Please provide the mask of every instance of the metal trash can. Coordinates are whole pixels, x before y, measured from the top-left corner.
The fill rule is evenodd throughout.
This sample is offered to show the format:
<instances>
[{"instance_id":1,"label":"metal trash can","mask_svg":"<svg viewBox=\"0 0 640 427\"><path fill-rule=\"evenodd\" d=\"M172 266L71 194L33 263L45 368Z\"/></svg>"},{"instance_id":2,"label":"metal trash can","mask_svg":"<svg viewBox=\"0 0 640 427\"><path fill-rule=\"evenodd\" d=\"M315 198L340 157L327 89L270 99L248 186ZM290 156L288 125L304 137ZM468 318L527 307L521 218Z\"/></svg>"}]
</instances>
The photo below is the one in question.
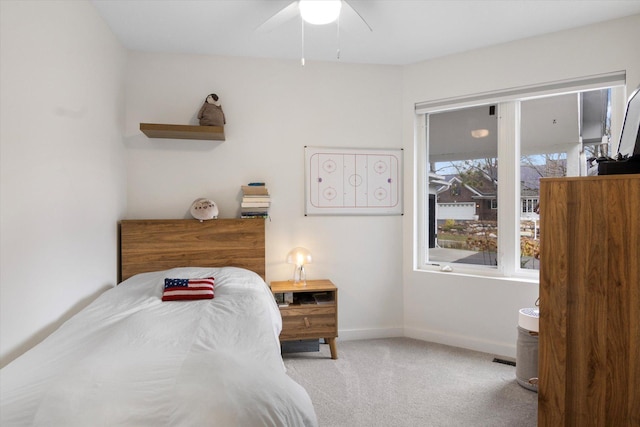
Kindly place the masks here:
<instances>
[{"instance_id":1,"label":"metal trash can","mask_svg":"<svg viewBox=\"0 0 640 427\"><path fill-rule=\"evenodd\" d=\"M520 310L519 314L518 335L516 353L516 381L524 388L537 392L538 388L537 384L538 372L538 328L539 310L536 308L525 308Z\"/></svg>"}]
</instances>

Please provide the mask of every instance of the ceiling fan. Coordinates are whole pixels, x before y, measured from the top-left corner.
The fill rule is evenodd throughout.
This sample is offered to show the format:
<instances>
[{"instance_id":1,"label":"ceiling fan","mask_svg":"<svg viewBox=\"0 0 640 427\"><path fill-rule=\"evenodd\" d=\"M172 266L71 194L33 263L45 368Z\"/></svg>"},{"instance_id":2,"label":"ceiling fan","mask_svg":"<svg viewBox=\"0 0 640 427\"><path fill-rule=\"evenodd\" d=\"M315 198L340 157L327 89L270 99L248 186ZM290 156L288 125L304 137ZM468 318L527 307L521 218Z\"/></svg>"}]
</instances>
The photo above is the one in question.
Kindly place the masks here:
<instances>
[{"instance_id":1,"label":"ceiling fan","mask_svg":"<svg viewBox=\"0 0 640 427\"><path fill-rule=\"evenodd\" d=\"M301 18L302 34L302 58L301 60L303 67L305 63L304 54L304 26L306 22L313 25L324 25L337 22L337 39L339 43L340 20L342 13L356 15L363 24L367 27L369 31L373 31L373 29L356 9L346 0L295 0L283 8L258 27L255 31L262 32L271 31L298 16ZM338 46L337 53L337 58L340 59L340 50Z\"/></svg>"}]
</instances>

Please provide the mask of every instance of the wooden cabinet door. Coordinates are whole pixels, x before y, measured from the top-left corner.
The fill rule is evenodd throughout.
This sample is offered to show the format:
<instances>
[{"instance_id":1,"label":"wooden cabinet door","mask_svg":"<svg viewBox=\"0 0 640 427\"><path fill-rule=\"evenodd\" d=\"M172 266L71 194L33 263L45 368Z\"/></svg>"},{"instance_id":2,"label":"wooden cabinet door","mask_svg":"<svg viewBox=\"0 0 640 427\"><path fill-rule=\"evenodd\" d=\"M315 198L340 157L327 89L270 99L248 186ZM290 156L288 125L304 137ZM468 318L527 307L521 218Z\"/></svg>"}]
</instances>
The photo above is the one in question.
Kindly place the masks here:
<instances>
[{"instance_id":1,"label":"wooden cabinet door","mask_svg":"<svg viewBox=\"0 0 640 427\"><path fill-rule=\"evenodd\" d=\"M541 179L540 203L541 209L540 324L539 347L539 402L538 425L551 427L568 426L640 426L640 175L615 175L594 177Z\"/></svg>"}]
</instances>

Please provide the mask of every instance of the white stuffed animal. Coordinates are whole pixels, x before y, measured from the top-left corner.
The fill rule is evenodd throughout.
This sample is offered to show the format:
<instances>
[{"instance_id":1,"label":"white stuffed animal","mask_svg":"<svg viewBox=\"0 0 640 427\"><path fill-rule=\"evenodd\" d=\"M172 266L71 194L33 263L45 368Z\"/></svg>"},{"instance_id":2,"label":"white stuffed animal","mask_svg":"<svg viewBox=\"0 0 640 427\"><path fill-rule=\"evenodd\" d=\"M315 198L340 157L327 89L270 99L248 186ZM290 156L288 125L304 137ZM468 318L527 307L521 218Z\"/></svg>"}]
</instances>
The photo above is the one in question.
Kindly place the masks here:
<instances>
[{"instance_id":1,"label":"white stuffed animal","mask_svg":"<svg viewBox=\"0 0 640 427\"><path fill-rule=\"evenodd\" d=\"M217 219L219 212L217 205L211 200L204 198L198 198L191 204L190 212L193 217L201 222L205 220Z\"/></svg>"}]
</instances>

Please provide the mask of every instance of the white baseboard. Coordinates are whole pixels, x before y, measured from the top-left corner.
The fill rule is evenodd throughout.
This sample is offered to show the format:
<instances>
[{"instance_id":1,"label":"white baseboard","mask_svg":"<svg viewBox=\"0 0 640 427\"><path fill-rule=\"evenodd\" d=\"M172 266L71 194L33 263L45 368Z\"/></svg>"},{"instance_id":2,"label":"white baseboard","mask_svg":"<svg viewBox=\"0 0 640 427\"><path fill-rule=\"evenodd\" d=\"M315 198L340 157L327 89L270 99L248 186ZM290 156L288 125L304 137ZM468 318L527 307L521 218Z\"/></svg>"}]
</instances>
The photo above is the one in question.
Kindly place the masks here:
<instances>
[{"instance_id":1,"label":"white baseboard","mask_svg":"<svg viewBox=\"0 0 640 427\"><path fill-rule=\"evenodd\" d=\"M472 350L515 359L516 355L516 343L510 344L500 342L490 341L467 335L458 335L430 330L413 328L381 328L377 329L352 329L346 330L340 329L338 340L346 341L383 338L404 337L442 344Z\"/></svg>"},{"instance_id":2,"label":"white baseboard","mask_svg":"<svg viewBox=\"0 0 640 427\"><path fill-rule=\"evenodd\" d=\"M503 356L512 358L516 358L516 343L511 344L480 339L472 336L457 335L430 330L411 328L404 328L404 336L425 341L438 343L492 354L499 356Z\"/></svg>"},{"instance_id":3,"label":"white baseboard","mask_svg":"<svg viewBox=\"0 0 640 427\"><path fill-rule=\"evenodd\" d=\"M404 337L403 328L381 328L379 329L354 329L346 330L340 329L338 340L342 340L346 341L355 340L372 339L383 338Z\"/></svg>"}]
</instances>

